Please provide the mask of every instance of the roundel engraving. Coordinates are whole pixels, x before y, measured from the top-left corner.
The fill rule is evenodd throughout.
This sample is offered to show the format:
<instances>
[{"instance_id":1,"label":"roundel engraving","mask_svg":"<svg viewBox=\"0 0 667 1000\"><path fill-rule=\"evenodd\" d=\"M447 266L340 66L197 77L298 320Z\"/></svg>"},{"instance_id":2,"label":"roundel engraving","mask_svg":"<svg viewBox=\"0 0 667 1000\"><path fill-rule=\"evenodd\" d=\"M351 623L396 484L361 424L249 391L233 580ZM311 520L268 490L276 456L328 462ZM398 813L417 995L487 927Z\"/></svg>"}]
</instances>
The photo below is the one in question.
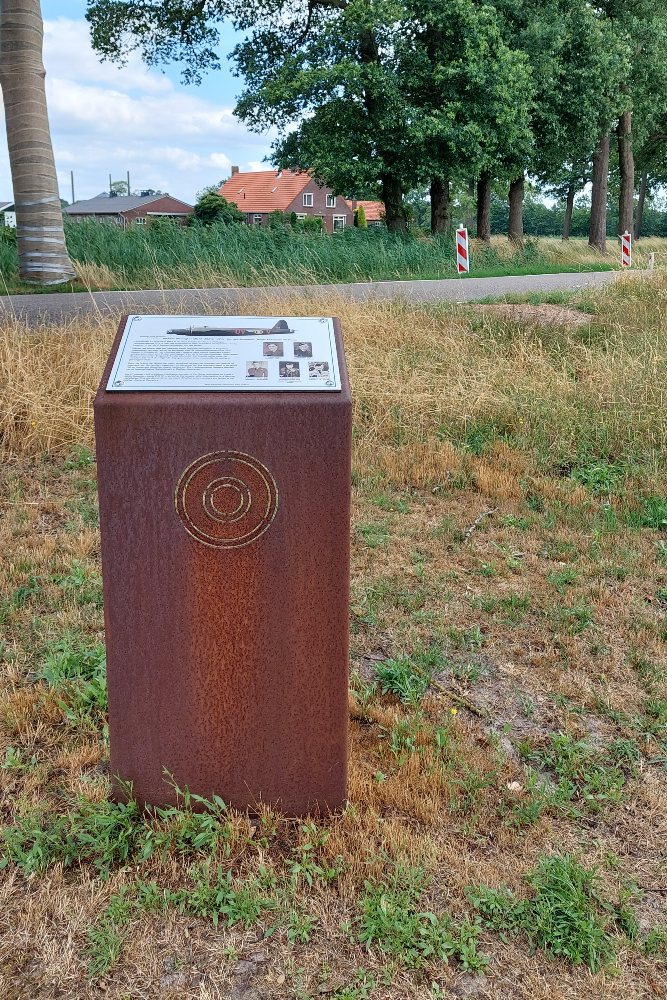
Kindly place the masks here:
<instances>
[{"instance_id":1,"label":"roundel engraving","mask_svg":"<svg viewBox=\"0 0 667 1000\"><path fill-rule=\"evenodd\" d=\"M188 533L198 541L208 546L228 549L242 547L256 541L270 526L278 509L278 492L274 478L267 468L254 457L235 451L221 451L199 457L185 469L178 482L175 494L176 511Z\"/></svg>"}]
</instances>

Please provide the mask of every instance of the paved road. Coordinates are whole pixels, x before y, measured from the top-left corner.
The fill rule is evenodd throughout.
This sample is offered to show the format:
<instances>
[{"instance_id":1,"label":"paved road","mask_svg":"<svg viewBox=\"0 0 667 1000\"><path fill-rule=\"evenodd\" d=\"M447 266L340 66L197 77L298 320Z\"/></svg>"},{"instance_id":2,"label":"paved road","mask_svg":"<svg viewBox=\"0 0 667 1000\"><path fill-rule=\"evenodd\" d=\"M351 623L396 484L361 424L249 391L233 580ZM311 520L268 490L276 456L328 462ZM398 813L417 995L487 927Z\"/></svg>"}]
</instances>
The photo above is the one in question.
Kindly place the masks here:
<instances>
[{"instance_id":1,"label":"paved road","mask_svg":"<svg viewBox=\"0 0 667 1000\"><path fill-rule=\"evenodd\" d=\"M233 314L239 310L260 309L268 297L296 295L317 298L329 296L334 300L341 297L357 301L376 299L401 299L411 302L472 301L489 296L501 296L512 293L544 292L602 286L615 280L620 272L606 271L481 278L375 282L348 284L238 288L156 290L0 296L0 317L12 315L25 320L30 324L45 321L54 323L83 315L113 316L125 313L146 313Z\"/></svg>"}]
</instances>

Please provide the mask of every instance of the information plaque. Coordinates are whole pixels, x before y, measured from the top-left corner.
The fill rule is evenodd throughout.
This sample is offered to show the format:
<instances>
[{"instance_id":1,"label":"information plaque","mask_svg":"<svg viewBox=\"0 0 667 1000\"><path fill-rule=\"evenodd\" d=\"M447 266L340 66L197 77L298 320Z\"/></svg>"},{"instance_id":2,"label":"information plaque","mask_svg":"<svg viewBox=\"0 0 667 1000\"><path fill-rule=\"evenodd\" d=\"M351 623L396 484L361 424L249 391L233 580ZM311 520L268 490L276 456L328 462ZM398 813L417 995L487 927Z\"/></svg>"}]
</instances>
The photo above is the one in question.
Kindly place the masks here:
<instances>
[{"instance_id":1,"label":"information plaque","mask_svg":"<svg viewBox=\"0 0 667 1000\"><path fill-rule=\"evenodd\" d=\"M260 390L283 391L294 390L341 391L341 381L332 317L201 316L130 315L127 320L107 386L107 391L173 391Z\"/></svg>"}]
</instances>

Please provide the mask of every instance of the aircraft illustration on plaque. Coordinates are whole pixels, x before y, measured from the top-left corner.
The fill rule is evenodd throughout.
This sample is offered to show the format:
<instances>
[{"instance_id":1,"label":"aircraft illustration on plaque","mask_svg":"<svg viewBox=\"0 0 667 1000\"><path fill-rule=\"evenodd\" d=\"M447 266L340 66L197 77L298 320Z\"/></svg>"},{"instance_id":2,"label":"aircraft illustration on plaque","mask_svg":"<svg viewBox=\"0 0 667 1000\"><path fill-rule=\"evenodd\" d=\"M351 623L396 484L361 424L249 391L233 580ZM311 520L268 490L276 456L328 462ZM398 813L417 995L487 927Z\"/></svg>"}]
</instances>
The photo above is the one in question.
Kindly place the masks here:
<instances>
[{"instance_id":1,"label":"aircraft illustration on plaque","mask_svg":"<svg viewBox=\"0 0 667 1000\"><path fill-rule=\"evenodd\" d=\"M285 320L281 318L271 327L219 327L202 325L198 326L191 325L187 327L168 329L165 333L173 335L197 337L211 337L264 336L287 335L294 333Z\"/></svg>"}]
</instances>

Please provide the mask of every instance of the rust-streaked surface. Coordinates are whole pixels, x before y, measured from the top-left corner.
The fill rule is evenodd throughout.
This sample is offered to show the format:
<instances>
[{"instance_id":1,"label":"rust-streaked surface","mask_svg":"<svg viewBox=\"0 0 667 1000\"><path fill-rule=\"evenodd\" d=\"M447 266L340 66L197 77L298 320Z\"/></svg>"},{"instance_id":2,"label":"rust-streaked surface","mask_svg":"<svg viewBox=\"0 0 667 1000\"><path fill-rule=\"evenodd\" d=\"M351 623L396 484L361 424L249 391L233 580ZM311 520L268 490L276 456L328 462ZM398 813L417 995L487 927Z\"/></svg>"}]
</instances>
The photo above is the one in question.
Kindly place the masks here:
<instances>
[{"instance_id":1,"label":"rust-streaked surface","mask_svg":"<svg viewBox=\"0 0 667 1000\"><path fill-rule=\"evenodd\" d=\"M105 388L122 330L122 322L94 403L105 606L112 773L131 783L139 801L162 804L176 799L163 774L170 772L178 786L209 797L214 792L239 809L268 802L291 814L339 807L346 797L351 401L338 320L335 329L341 369L342 392L107 392Z\"/></svg>"}]
</instances>

